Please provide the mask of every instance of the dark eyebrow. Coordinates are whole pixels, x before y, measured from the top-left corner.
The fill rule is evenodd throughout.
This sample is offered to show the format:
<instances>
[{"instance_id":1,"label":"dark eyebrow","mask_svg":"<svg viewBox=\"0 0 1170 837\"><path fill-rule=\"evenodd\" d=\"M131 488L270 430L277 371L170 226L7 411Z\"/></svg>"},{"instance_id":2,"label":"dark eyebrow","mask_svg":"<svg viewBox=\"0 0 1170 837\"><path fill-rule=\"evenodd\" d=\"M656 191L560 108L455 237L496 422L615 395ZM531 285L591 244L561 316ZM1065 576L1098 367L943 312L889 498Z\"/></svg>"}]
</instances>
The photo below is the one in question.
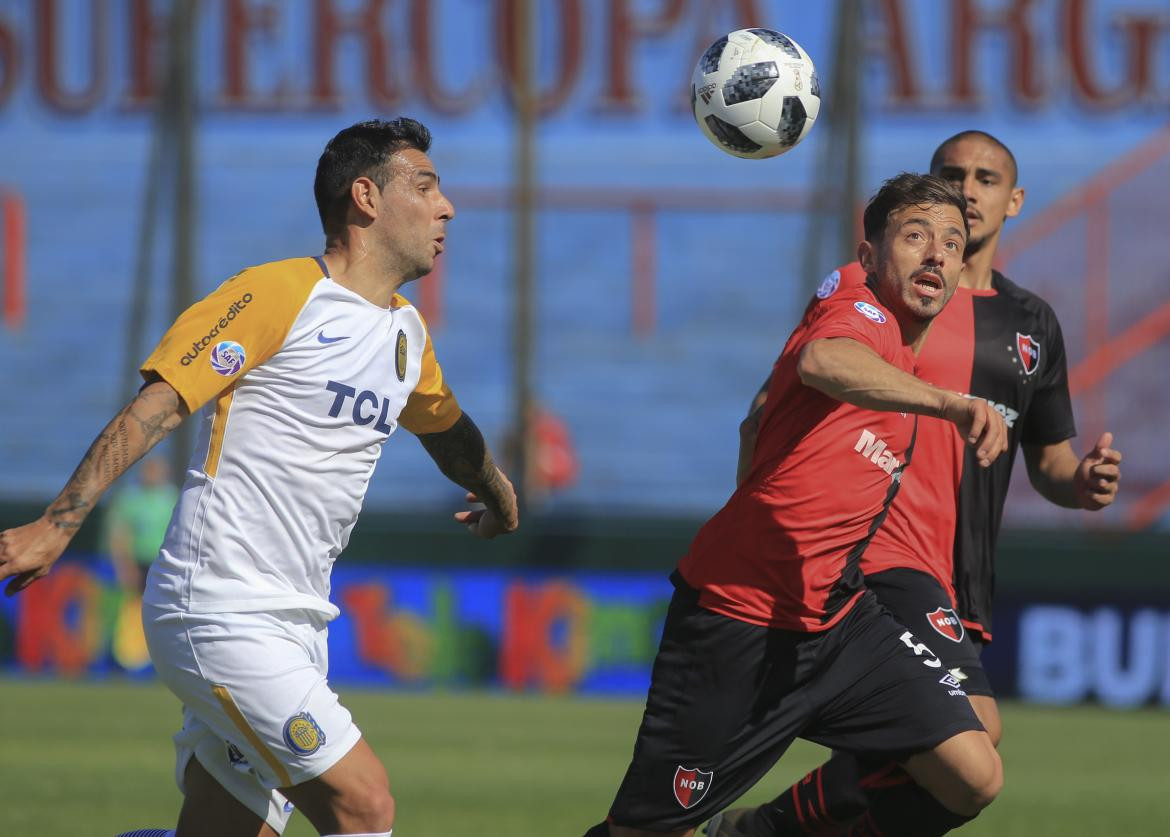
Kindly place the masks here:
<instances>
[{"instance_id":1,"label":"dark eyebrow","mask_svg":"<svg viewBox=\"0 0 1170 837\"><path fill-rule=\"evenodd\" d=\"M429 170L420 170L415 172L415 176L432 179L437 186L440 181L440 179L436 172Z\"/></svg>"},{"instance_id":2,"label":"dark eyebrow","mask_svg":"<svg viewBox=\"0 0 1170 837\"><path fill-rule=\"evenodd\" d=\"M929 230L931 226L928 221L922 218L911 218L902 222L899 228L903 228L911 225L925 228ZM952 225L945 230L945 236L958 236L966 240L966 234L960 229Z\"/></svg>"},{"instance_id":3,"label":"dark eyebrow","mask_svg":"<svg viewBox=\"0 0 1170 837\"><path fill-rule=\"evenodd\" d=\"M945 179L958 175L964 175L967 171L963 166L953 165L942 165L939 169L939 175ZM975 174L977 178L990 177L1000 179L1004 177L1003 173L993 169L983 168L975 168Z\"/></svg>"}]
</instances>

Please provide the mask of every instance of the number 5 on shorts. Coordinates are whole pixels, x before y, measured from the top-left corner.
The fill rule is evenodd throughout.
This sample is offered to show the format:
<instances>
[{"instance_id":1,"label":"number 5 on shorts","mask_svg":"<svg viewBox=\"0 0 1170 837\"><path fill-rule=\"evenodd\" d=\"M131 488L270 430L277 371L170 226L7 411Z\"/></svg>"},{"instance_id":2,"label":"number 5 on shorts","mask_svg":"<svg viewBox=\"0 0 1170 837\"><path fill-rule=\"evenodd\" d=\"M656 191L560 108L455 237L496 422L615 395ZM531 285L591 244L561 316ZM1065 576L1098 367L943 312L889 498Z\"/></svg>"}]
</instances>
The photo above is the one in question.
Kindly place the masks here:
<instances>
[{"instance_id":1,"label":"number 5 on shorts","mask_svg":"<svg viewBox=\"0 0 1170 837\"><path fill-rule=\"evenodd\" d=\"M916 643L912 634L910 631L905 631L900 638L905 645L914 652L916 656L929 655L930 659L923 659L923 664L932 668L941 668L942 663L926 645L922 643Z\"/></svg>"}]
</instances>

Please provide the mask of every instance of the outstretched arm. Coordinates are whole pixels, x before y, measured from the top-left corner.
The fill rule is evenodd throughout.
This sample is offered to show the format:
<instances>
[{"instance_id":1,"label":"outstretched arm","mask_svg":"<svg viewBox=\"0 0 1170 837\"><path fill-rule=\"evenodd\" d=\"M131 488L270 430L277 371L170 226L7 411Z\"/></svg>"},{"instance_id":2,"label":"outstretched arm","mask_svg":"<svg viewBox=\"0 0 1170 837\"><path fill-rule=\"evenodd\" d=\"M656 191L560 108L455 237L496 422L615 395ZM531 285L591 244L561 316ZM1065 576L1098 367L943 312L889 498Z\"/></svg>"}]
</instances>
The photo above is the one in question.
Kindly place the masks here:
<instances>
[{"instance_id":1,"label":"outstretched arm","mask_svg":"<svg viewBox=\"0 0 1170 837\"><path fill-rule=\"evenodd\" d=\"M797 368L801 381L835 399L872 410L908 412L941 418L954 423L966 442L976 447L980 465L986 467L1007 448L1007 431L1002 416L983 399L971 398L938 388L888 363L869 347L848 337L814 339L803 348Z\"/></svg>"},{"instance_id":2,"label":"outstretched arm","mask_svg":"<svg viewBox=\"0 0 1170 837\"><path fill-rule=\"evenodd\" d=\"M173 387L159 378L147 384L130 403L123 408L96 438L59 495L48 507L42 517L30 524L0 532L0 580L9 578L6 594L14 595L48 572L106 489L123 473L180 424L189 413Z\"/></svg>"},{"instance_id":3,"label":"outstretched arm","mask_svg":"<svg viewBox=\"0 0 1170 837\"><path fill-rule=\"evenodd\" d=\"M514 531L518 526L518 510L515 492L509 480L495 464L479 429L467 414L463 413L449 429L442 432L418 434L420 442L445 476L468 491L468 502L482 502L487 508L483 510L462 511L456 514L456 519L466 525L473 534L486 538Z\"/></svg>"},{"instance_id":4,"label":"outstretched arm","mask_svg":"<svg viewBox=\"0 0 1170 837\"><path fill-rule=\"evenodd\" d=\"M1078 459L1068 440L1050 445L1024 445L1024 451L1029 477L1034 488L1050 502L1068 508L1099 510L1113 503L1119 488L1121 453L1112 448L1113 436L1107 432L1101 435L1093 449L1083 459Z\"/></svg>"}]
</instances>

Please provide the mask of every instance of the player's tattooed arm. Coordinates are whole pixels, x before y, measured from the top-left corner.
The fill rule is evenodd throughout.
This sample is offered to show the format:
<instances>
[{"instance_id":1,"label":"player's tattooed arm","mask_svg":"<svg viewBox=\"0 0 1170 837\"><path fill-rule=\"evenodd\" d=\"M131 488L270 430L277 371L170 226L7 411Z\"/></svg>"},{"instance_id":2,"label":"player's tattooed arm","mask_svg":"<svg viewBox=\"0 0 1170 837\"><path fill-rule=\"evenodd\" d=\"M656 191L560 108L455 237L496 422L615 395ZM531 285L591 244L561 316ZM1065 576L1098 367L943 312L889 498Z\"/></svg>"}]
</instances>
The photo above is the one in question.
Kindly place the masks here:
<instances>
[{"instance_id":1,"label":"player's tattooed arm","mask_svg":"<svg viewBox=\"0 0 1170 837\"><path fill-rule=\"evenodd\" d=\"M483 510L460 512L455 517L477 535L488 537L513 531L518 527L518 507L515 492L509 480L496 465L479 429L468 415L464 412L451 428L441 432L418 434L420 442L445 476L468 491L470 502L482 502L487 508Z\"/></svg>"},{"instance_id":2,"label":"player's tattooed arm","mask_svg":"<svg viewBox=\"0 0 1170 837\"><path fill-rule=\"evenodd\" d=\"M189 412L175 390L159 378L151 381L114 417L93 442L58 497L50 504L41 518L31 524L0 532L0 580L11 578L6 592L11 596L46 574L61 554L105 490L122 474L176 427Z\"/></svg>"},{"instance_id":3,"label":"player's tattooed arm","mask_svg":"<svg viewBox=\"0 0 1170 837\"><path fill-rule=\"evenodd\" d=\"M99 498L112 483L176 427L188 413L174 388L160 380L154 380L146 385L114 418L92 443L60 495L47 509L46 516L54 527L70 534L76 532Z\"/></svg>"}]
</instances>

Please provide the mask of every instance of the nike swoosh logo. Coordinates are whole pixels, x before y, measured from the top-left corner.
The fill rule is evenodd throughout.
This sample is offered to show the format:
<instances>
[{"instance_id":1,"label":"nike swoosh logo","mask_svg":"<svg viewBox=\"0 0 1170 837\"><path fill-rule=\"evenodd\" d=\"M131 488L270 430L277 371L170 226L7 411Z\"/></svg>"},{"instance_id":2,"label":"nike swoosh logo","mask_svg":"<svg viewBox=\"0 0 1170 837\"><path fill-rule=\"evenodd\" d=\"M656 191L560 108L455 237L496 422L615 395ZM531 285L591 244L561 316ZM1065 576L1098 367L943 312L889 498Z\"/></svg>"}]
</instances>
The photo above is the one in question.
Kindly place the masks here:
<instances>
[{"instance_id":1,"label":"nike swoosh logo","mask_svg":"<svg viewBox=\"0 0 1170 837\"><path fill-rule=\"evenodd\" d=\"M322 330L317 335L318 342L322 344L330 344L349 339L348 336L335 337L331 338L325 336Z\"/></svg>"}]
</instances>

